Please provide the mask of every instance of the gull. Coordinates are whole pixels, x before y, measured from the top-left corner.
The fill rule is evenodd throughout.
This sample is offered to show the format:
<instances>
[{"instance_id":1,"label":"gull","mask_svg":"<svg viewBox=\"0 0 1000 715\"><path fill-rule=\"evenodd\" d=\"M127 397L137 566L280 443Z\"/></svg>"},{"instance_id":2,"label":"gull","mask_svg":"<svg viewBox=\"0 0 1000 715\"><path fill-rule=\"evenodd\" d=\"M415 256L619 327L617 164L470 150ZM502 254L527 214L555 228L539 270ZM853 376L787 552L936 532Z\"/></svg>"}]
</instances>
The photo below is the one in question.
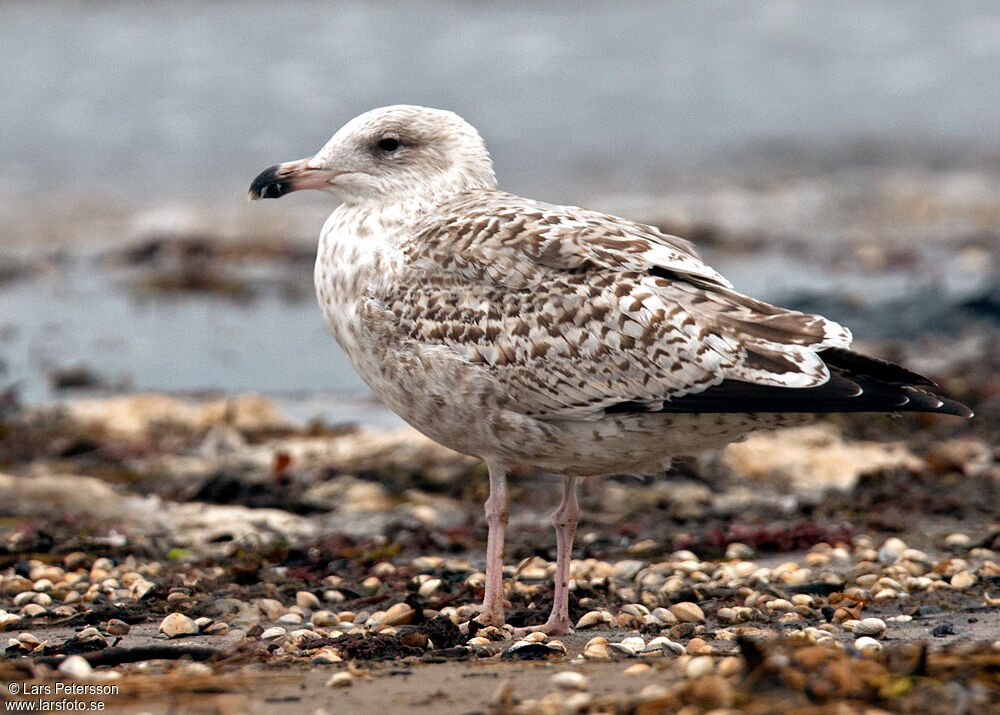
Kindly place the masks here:
<instances>
[{"instance_id":1,"label":"gull","mask_svg":"<svg viewBox=\"0 0 1000 715\"><path fill-rule=\"evenodd\" d=\"M371 110L346 123L315 156L271 166L252 180L249 199L276 198L303 188L325 191L341 200L322 228L314 274L315 288L326 324L359 375L388 407L429 438L487 463L490 489L485 509L488 532L483 606L475 620L482 625L504 625L502 554L510 503L506 478L512 468L525 465L562 476L562 500L552 517L557 547L553 608L547 622L530 629L558 635L570 631L568 592L571 550L579 513L576 489L581 477L612 474L646 474L664 471L673 457L720 447L755 430L780 427L819 413L923 411L971 417L967 407L933 393L933 382L900 366L852 351L850 330L823 317L780 308L744 295L701 259L690 242L641 223L577 207L549 204L498 191L491 158L479 133L453 111L398 105Z\"/></svg>"}]
</instances>

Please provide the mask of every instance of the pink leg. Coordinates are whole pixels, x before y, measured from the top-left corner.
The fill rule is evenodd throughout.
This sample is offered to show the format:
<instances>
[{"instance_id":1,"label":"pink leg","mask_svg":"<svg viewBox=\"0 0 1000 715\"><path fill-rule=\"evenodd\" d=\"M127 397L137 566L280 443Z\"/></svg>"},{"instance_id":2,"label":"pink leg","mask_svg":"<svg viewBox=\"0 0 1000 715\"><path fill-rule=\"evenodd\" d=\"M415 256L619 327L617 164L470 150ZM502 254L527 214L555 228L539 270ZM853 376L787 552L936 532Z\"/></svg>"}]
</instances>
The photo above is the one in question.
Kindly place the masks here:
<instances>
[{"instance_id":1,"label":"pink leg","mask_svg":"<svg viewBox=\"0 0 1000 715\"><path fill-rule=\"evenodd\" d=\"M557 567L555 577L553 606L551 614L545 624L518 630L517 634L535 631L541 631L550 635L562 635L570 632L568 600L571 552L579 515L579 507L577 497L577 485L578 477L567 477L563 476L563 491L561 503L550 518L555 529L557 545Z\"/></svg>"},{"instance_id":2,"label":"pink leg","mask_svg":"<svg viewBox=\"0 0 1000 715\"><path fill-rule=\"evenodd\" d=\"M503 555L505 528L508 522L509 508L509 496L506 480L506 470L498 465L488 463L490 483L490 494L485 504L485 511L488 528L485 593L481 615L475 619L484 625L502 626L504 622L505 599L503 593Z\"/></svg>"}]
</instances>

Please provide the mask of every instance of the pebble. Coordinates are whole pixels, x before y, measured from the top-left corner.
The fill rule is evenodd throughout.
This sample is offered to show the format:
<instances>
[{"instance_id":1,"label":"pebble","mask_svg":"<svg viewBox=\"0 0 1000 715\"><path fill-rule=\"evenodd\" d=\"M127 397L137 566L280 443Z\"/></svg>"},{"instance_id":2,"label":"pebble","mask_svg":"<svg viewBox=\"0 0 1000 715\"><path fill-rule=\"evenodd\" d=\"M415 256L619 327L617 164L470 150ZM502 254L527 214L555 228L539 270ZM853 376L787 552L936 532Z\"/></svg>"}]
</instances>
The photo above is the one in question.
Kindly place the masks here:
<instances>
[{"instance_id":1,"label":"pebble","mask_svg":"<svg viewBox=\"0 0 1000 715\"><path fill-rule=\"evenodd\" d=\"M964 533L956 532L945 537L944 543L945 547L955 550L961 550L969 548L971 545L972 541L970 536Z\"/></svg>"},{"instance_id":2,"label":"pebble","mask_svg":"<svg viewBox=\"0 0 1000 715\"><path fill-rule=\"evenodd\" d=\"M442 585L442 580L437 578L431 578L421 584L418 590L418 595L422 597L426 598L434 594Z\"/></svg>"},{"instance_id":3,"label":"pebble","mask_svg":"<svg viewBox=\"0 0 1000 715\"><path fill-rule=\"evenodd\" d=\"M648 663L637 663L628 667L624 671L624 675L644 675L651 672L652 668Z\"/></svg>"},{"instance_id":4,"label":"pebble","mask_svg":"<svg viewBox=\"0 0 1000 715\"><path fill-rule=\"evenodd\" d=\"M679 622L677 616L668 609L661 607L657 607L650 612L649 616L657 622L666 625L674 625Z\"/></svg>"},{"instance_id":5,"label":"pebble","mask_svg":"<svg viewBox=\"0 0 1000 715\"><path fill-rule=\"evenodd\" d=\"M326 687L333 688L341 688L350 687L353 683L353 675L346 671L341 671L331 675L329 679L326 682Z\"/></svg>"},{"instance_id":6,"label":"pebble","mask_svg":"<svg viewBox=\"0 0 1000 715\"><path fill-rule=\"evenodd\" d=\"M273 640L285 637L287 632L283 627L278 626L274 626L263 631L260 635L260 640Z\"/></svg>"},{"instance_id":7,"label":"pebble","mask_svg":"<svg viewBox=\"0 0 1000 715\"><path fill-rule=\"evenodd\" d=\"M583 658L599 660L610 659L611 653L605 638L601 637L597 637L590 640L583 648L582 652Z\"/></svg>"},{"instance_id":8,"label":"pebble","mask_svg":"<svg viewBox=\"0 0 1000 715\"><path fill-rule=\"evenodd\" d=\"M589 689L589 680L583 675L576 671L568 670L556 673L551 678L551 682L553 686L561 690L570 691L584 691Z\"/></svg>"},{"instance_id":9,"label":"pebble","mask_svg":"<svg viewBox=\"0 0 1000 715\"><path fill-rule=\"evenodd\" d=\"M181 613L171 613L163 619L159 626L159 631L171 638L181 637L187 635L196 634L198 631L198 627L192 619Z\"/></svg>"},{"instance_id":10,"label":"pebble","mask_svg":"<svg viewBox=\"0 0 1000 715\"><path fill-rule=\"evenodd\" d=\"M952 576L950 580L950 583L953 588L962 589L968 588L977 583L978 579L976 575L968 571L960 571Z\"/></svg>"},{"instance_id":11,"label":"pebble","mask_svg":"<svg viewBox=\"0 0 1000 715\"><path fill-rule=\"evenodd\" d=\"M550 640L545 643L546 648L555 653L561 654L563 655L567 654L567 648L561 641L557 640Z\"/></svg>"},{"instance_id":12,"label":"pebble","mask_svg":"<svg viewBox=\"0 0 1000 715\"><path fill-rule=\"evenodd\" d=\"M696 604L692 602L681 602L670 606L670 610L680 623L705 623L705 616L703 610Z\"/></svg>"},{"instance_id":13,"label":"pebble","mask_svg":"<svg viewBox=\"0 0 1000 715\"><path fill-rule=\"evenodd\" d=\"M878 550L877 557L882 563L893 564L900 560L904 551L908 548L906 543L897 537L888 537Z\"/></svg>"},{"instance_id":14,"label":"pebble","mask_svg":"<svg viewBox=\"0 0 1000 715\"><path fill-rule=\"evenodd\" d=\"M229 626L226 622L217 621L209 625L209 626L202 631L209 635L217 636L226 635L229 631Z\"/></svg>"},{"instance_id":15,"label":"pebble","mask_svg":"<svg viewBox=\"0 0 1000 715\"><path fill-rule=\"evenodd\" d=\"M755 558L755 552L748 545L738 542L733 542L727 546L725 554L725 559L730 560L749 560Z\"/></svg>"},{"instance_id":16,"label":"pebble","mask_svg":"<svg viewBox=\"0 0 1000 715\"><path fill-rule=\"evenodd\" d=\"M621 644L631 649L635 652L640 652L647 646L643 638L635 636L625 638L621 642Z\"/></svg>"},{"instance_id":17,"label":"pebble","mask_svg":"<svg viewBox=\"0 0 1000 715\"><path fill-rule=\"evenodd\" d=\"M713 672L715 667L715 662L712 656L699 656L693 657L686 664L684 668L684 675L688 678L692 679L707 675Z\"/></svg>"},{"instance_id":18,"label":"pebble","mask_svg":"<svg viewBox=\"0 0 1000 715\"><path fill-rule=\"evenodd\" d=\"M321 604L319 598L314 594L308 591L298 591L296 594L296 604L302 608L315 609L319 609Z\"/></svg>"},{"instance_id":19,"label":"pebble","mask_svg":"<svg viewBox=\"0 0 1000 715\"><path fill-rule=\"evenodd\" d=\"M274 599L263 598L261 599L256 599L255 603L263 616L269 620L274 621L286 613L286 608L281 602Z\"/></svg>"},{"instance_id":20,"label":"pebble","mask_svg":"<svg viewBox=\"0 0 1000 715\"><path fill-rule=\"evenodd\" d=\"M320 627L336 626L342 621L337 615L327 610L319 610L312 613L311 620L315 626Z\"/></svg>"},{"instance_id":21,"label":"pebble","mask_svg":"<svg viewBox=\"0 0 1000 715\"><path fill-rule=\"evenodd\" d=\"M681 644L673 641L663 636L658 636L650 641L645 647L644 652L648 653L659 652L665 655L679 655L685 652L685 647Z\"/></svg>"},{"instance_id":22,"label":"pebble","mask_svg":"<svg viewBox=\"0 0 1000 715\"><path fill-rule=\"evenodd\" d=\"M853 632L856 636L871 636L875 638L879 638L884 635L886 628L886 624L882 619L876 618L867 618L854 623Z\"/></svg>"},{"instance_id":23,"label":"pebble","mask_svg":"<svg viewBox=\"0 0 1000 715\"><path fill-rule=\"evenodd\" d=\"M381 621L382 625L391 626L408 625L416 618L416 610L407 603L397 603L386 610Z\"/></svg>"},{"instance_id":24,"label":"pebble","mask_svg":"<svg viewBox=\"0 0 1000 715\"><path fill-rule=\"evenodd\" d=\"M342 662L342 659L333 647L326 646L328 647L319 648L311 658L310 662L320 665L332 664Z\"/></svg>"},{"instance_id":25,"label":"pebble","mask_svg":"<svg viewBox=\"0 0 1000 715\"><path fill-rule=\"evenodd\" d=\"M744 663L742 658L732 656L728 656L719 660L717 667L717 674L723 677L730 677L736 675L742 671Z\"/></svg>"},{"instance_id":26,"label":"pebble","mask_svg":"<svg viewBox=\"0 0 1000 715\"><path fill-rule=\"evenodd\" d=\"M121 620L117 619L110 619L106 624L104 629L108 634L120 636L128 634L132 628L128 624Z\"/></svg>"},{"instance_id":27,"label":"pebble","mask_svg":"<svg viewBox=\"0 0 1000 715\"><path fill-rule=\"evenodd\" d=\"M863 654L868 654L877 652L882 650L882 645L875 639L867 636L863 636L854 640L854 648L859 652Z\"/></svg>"},{"instance_id":28,"label":"pebble","mask_svg":"<svg viewBox=\"0 0 1000 715\"><path fill-rule=\"evenodd\" d=\"M93 674L93 670L90 664L82 657L78 655L71 655L64 659L59 665L58 670L61 674L74 679L87 679Z\"/></svg>"},{"instance_id":29,"label":"pebble","mask_svg":"<svg viewBox=\"0 0 1000 715\"><path fill-rule=\"evenodd\" d=\"M576 622L576 629L584 629L594 627L608 623L613 620L607 612L594 610L586 613Z\"/></svg>"}]
</instances>

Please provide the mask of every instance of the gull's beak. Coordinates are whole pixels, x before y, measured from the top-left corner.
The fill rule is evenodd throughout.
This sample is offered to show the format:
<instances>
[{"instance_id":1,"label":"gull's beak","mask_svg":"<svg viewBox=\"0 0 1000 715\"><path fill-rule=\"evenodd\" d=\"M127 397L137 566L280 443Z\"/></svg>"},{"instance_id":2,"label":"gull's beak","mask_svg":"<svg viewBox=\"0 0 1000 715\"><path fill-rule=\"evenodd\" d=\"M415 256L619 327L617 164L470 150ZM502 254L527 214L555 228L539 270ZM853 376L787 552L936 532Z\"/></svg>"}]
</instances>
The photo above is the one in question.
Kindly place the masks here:
<instances>
[{"instance_id":1,"label":"gull's beak","mask_svg":"<svg viewBox=\"0 0 1000 715\"><path fill-rule=\"evenodd\" d=\"M313 162L313 157L279 164L267 168L254 179L250 187L248 196L249 200L265 198L278 198L293 191L304 189L323 189L328 187L340 172L317 167Z\"/></svg>"}]
</instances>

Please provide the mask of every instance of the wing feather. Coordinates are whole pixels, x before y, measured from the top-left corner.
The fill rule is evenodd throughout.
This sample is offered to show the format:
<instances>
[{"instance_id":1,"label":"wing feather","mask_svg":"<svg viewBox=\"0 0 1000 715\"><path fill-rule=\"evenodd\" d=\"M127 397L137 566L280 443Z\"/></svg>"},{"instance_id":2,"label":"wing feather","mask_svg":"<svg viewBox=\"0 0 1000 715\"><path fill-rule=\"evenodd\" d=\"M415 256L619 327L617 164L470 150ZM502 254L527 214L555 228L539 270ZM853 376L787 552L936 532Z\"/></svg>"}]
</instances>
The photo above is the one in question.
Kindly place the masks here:
<instances>
[{"instance_id":1,"label":"wing feather","mask_svg":"<svg viewBox=\"0 0 1000 715\"><path fill-rule=\"evenodd\" d=\"M690 243L650 227L584 209L548 205L497 192L459 194L433 216L424 217L404 251L405 264L413 271L413 280L382 287L375 299L390 312L402 337L427 345L446 345L467 361L479 364L504 391L512 409L547 418L599 418L612 405L631 403L653 407L731 380L776 387L814 387L829 381L830 370L817 353L826 348L846 348L852 339L848 330L819 316L784 310L736 293L729 282L701 260Z\"/></svg>"}]
</instances>

